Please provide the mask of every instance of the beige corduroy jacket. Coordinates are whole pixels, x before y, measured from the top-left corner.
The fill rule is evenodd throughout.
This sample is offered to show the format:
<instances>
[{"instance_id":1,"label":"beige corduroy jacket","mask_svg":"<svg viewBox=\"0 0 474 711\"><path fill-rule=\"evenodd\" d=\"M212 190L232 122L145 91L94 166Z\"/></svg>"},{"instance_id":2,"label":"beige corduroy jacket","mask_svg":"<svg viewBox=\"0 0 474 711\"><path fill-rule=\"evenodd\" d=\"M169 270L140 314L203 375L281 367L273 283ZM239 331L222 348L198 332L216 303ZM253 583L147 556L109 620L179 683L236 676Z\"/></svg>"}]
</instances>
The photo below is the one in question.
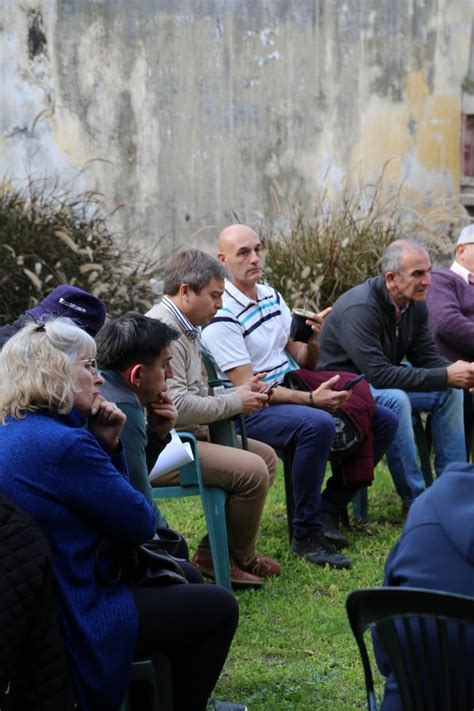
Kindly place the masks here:
<instances>
[{"instance_id":1,"label":"beige corduroy jacket","mask_svg":"<svg viewBox=\"0 0 474 711\"><path fill-rule=\"evenodd\" d=\"M168 390L178 413L177 427L192 431L191 425L203 425L233 416L242 412L243 404L238 394L231 391L225 394L209 395L207 377L201 358L199 339L193 343L180 324L165 306L158 304L145 314L147 316L161 320L176 329L180 335L178 339L171 344L173 356L171 364L174 372L173 378L168 380Z\"/></svg>"}]
</instances>

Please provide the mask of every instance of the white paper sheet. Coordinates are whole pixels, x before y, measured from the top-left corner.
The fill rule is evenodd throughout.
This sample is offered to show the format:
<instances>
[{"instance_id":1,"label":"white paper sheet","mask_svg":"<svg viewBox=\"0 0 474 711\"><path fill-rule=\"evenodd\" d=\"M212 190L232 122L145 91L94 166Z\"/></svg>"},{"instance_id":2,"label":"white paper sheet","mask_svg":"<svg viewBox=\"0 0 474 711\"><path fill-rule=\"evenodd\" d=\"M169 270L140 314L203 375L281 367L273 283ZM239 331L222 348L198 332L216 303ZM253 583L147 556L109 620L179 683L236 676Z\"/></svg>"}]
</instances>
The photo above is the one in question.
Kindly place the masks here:
<instances>
[{"instance_id":1,"label":"white paper sheet","mask_svg":"<svg viewBox=\"0 0 474 711\"><path fill-rule=\"evenodd\" d=\"M154 466L149 475L149 481L153 482L160 477L169 472L177 469L181 466L194 460L190 444L182 442L175 430L171 431L172 436L171 440L160 454Z\"/></svg>"}]
</instances>

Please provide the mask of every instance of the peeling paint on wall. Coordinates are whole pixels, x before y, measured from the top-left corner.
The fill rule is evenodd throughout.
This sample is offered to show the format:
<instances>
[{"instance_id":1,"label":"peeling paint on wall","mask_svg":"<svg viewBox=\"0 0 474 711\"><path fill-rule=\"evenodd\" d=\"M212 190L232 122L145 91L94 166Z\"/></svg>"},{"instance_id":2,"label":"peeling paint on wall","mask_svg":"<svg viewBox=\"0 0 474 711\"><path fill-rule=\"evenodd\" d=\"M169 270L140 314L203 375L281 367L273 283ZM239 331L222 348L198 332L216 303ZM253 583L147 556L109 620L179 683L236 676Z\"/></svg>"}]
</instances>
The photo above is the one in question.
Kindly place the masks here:
<instances>
[{"instance_id":1,"label":"peeling paint on wall","mask_svg":"<svg viewBox=\"0 0 474 711\"><path fill-rule=\"evenodd\" d=\"M185 0L75 0L4 0L0 12L2 84L1 100L0 174L20 180L30 173L54 177L80 190L98 190L117 203L126 203L131 210L122 212L123 228L140 225L140 235L149 245L164 234L163 250L187 243L199 229L198 242L212 249L215 231L230 220L234 212L248 221L272 208L271 190L290 203L309 200L316 185L327 179L336 188L348 175L374 177L387 159L395 155L386 172L395 181L405 178L408 189L421 196L438 188L450 194L459 191L460 90L469 57L469 28L474 11L471 0L346 0L340 3L316 0L277 4L272 0L206 0L200 4Z\"/></svg>"}]
</instances>

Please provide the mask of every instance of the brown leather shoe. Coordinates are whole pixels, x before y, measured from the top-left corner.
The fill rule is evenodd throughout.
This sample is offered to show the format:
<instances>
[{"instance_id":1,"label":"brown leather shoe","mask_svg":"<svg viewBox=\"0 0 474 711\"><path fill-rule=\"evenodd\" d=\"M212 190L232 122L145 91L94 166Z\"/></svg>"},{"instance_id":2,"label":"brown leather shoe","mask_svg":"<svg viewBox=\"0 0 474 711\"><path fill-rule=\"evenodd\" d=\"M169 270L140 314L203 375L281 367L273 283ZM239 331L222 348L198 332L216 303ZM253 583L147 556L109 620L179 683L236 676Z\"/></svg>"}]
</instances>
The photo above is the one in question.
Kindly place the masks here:
<instances>
[{"instance_id":1,"label":"brown leather shoe","mask_svg":"<svg viewBox=\"0 0 474 711\"><path fill-rule=\"evenodd\" d=\"M261 554L257 553L255 560L250 565L243 568L245 571L262 578L266 577L279 576L281 573L281 567L278 562Z\"/></svg>"},{"instance_id":2,"label":"brown leather shoe","mask_svg":"<svg viewBox=\"0 0 474 711\"><path fill-rule=\"evenodd\" d=\"M230 573L232 585L238 587L261 587L264 581L258 576L246 571L242 570L230 556ZM201 573L207 577L214 579L215 577L213 567L212 557L210 549L199 547L196 552L192 560L193 564L197 566Z\"/></svg>"}]
</instances>

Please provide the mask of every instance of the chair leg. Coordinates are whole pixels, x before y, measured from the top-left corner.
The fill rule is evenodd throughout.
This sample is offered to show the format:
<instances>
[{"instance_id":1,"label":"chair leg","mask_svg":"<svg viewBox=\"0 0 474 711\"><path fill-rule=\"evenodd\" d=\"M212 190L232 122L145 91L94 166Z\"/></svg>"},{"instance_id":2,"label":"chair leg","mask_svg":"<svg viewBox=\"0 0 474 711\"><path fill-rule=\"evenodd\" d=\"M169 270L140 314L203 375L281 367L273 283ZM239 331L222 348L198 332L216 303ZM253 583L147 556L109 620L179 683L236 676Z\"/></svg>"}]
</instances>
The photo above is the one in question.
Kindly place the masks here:
<instances>
[{"instance_id":1,"label":"chair leg","mask_svg":"<svg viewBox=\"0 0 474 711\"><path fill-rule=\"evenodd\" d=\"M353 514L356 519L361 521L364 523L368 523L368 494L367 487L361 487L357 492L352 501Z\"/></svg>"},{"instance_id":2,"label":"chair leg","mask_svg":"<svg viewBox=\"0 0 474 711\"><path fill-rule=\"evenodd\" d=\"M289 540L291 545L293 534L294 503L292 476L292 466L293 452L290 450L284 450L282 453L284 472L285 494L286 499L287 521Z\"/></svg>"},{"instance_id":3,"label":"chair leg","mask_svg":"<svg viewBox=\"0 0 474 711\"><path fill-rule=\"evenodd\" d=\"M143 660L135 661L132 665L129 682L129 688L121 707L120 711L173 711L172 673L170 659L162 654L153 655L153 660ZM146 686L147 691L146 698L146 708L143 704L144 700L142 694L135 700L132 685L142 681Z\"/></svg>"},{"instance_id":4,"label":"chair leg","mask_svg":"<svg viewBox=\"0 0 474 711\"><path fill-rule=\"evenodd\" d=\"M216 583L231 591L230 566L225 511L226 496L225 492L221 489L210 487L206 487L206 495L202 497L202 502L204 510L212 557Z\"/></svg>"},{"instance_id":5,"label":"chair leg","mask_svg":"<svg viewBox=\"0 0 474 711\"><path fill-rule=\"evenodd\" d=\"M413 426L415 438L420 460L420 466L425 482L426 487L429 487L433 482L433 477L431 468L430 455L431 433L431 427L428 431L428 422L427 425L427 430L424 429L421 417L417 412L413 416Z\"/></svg>"}]
</instances>

